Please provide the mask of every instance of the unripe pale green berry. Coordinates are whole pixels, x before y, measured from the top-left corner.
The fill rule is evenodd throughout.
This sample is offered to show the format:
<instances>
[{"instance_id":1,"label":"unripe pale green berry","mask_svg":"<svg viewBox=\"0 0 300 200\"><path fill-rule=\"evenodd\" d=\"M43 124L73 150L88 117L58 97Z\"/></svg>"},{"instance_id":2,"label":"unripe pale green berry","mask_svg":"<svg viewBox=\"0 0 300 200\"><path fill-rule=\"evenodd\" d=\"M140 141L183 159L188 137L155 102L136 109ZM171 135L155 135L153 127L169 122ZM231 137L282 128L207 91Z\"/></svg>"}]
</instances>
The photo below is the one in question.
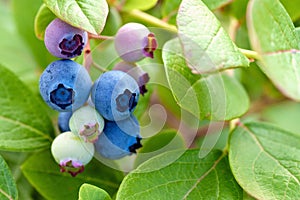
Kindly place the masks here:
<instances>
[{"instance_id":1,"label":"unripe pale green berry","mask_svg":"<svg viewBox=\"0 0 300 200\"><path fill-rule=\"evenodd\" d=\"M57 136L54 140L51 146L51 151L52 155L57 163L60 165L61 171L62 172L67 172L71 174L72 176L76 176L77 174L82 172L84 170L84 166L89 163L92 159L94 154L94 145L91 143L87 143L82 140L82 139L71 132L64 132Z\"/></svg>"},{"instance_id":2,"label":"unripe pale green berry","mask_svg":"<svg viewBox=\"0 0 300 200\"><path fill-rule=\"evenodd\" d=\"M80 108L73 113L70 119L69 124L69 125L71 132L83 138L85 142L89 142L93 143L97 140L99 135L102 133L104 126L104 120L102 116L95 110L95 108L89 105L87 105Z\"/></svg>"}]
</instances>

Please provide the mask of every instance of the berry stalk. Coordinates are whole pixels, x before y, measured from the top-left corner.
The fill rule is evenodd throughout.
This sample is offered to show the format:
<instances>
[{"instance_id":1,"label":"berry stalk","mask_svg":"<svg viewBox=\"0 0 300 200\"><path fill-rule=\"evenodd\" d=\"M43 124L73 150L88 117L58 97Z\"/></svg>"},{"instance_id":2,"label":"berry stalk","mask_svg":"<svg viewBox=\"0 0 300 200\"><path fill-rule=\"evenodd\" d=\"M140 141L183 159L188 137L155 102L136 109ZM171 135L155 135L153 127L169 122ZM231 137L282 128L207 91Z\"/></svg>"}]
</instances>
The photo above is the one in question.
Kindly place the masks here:
<instances>
[{"instance_id":1,"label":"berry stalk","mask_svg":"<svg viewBox=\"0 0 300 200\"><path fill-rule=\"evenodd\" d=\"M177 27L173 25L171 25L162 20L155 17L139 10L135 9L133 10L129 11L131 12L121 11L127 14L132 17L137 18L135 19L141 20L147 23L153 24L155 26L166 29L172 32L177 33Z\"/></svg>"}]
</instances>

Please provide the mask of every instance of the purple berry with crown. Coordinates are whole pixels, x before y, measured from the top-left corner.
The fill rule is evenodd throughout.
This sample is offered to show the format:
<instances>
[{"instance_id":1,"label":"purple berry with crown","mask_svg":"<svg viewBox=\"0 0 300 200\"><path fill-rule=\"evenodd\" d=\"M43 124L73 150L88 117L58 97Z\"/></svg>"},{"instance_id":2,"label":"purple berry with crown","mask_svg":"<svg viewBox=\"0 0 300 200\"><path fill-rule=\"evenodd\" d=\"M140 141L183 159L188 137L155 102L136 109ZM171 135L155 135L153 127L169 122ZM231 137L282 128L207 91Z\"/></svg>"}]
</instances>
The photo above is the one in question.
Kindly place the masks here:
<instances>
[{"instance_id":1,"label":"purple berry with crown","mask_svg":"<svg viewBox=\"0 0 300 200\"><path fill-rule=\"evenodd\" d=\"M74 27L58 18L56 18L48 25L45 31L44 42L47 49L51 54L59 58L68 59L76 57L82 54L83 49L84 49L87 44L88 39L88 35L87 32L78 28Z\"/></svg>"},{"instance_id":2,"label":"purple berry with crown","mask_svg":"<svg viewBox=\"0 0 300 200\"><path fill-rule=\"evenodd\" d=\"M119 29L115 37L115 48L118 54L124 61L131 62L136 62L141 60L146 57L154 58L153 57L153 52L156 50L157 46L157 41L154 34L150 32L148 28L142 24L136 23L131 22L124 25Z\"/></svg>"}]
</instances>

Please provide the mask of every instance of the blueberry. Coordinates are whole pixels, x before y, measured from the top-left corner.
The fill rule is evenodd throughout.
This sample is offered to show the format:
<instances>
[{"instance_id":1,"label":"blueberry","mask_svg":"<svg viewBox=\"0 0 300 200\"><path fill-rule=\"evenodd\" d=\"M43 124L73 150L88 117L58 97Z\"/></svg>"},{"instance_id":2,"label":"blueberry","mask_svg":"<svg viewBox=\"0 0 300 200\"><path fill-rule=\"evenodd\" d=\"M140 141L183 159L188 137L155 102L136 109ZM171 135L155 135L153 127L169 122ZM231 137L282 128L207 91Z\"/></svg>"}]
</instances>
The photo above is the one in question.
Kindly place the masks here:
<instances>
[{"instance_id":1,"label":"blueberry","mask_svg":"<svg viewBox=\"0 0 300 200\"><path fill-rule=\"evenodd\" d=\"M154 34L150 32L148 28L145 26L141 24L137 23L128 23L124 25L118 30L118 31L115 37L115 48L119 56L124 60L128 62L136 62L144 58L144 57L148 57L153 58L153 53L157 47L157 42Z\"/></svg>"},{"instance_id":2,"label":"blueberry","mask_svg":"<svg viewBox=\"0 0 300 200\"><path fill-rule=\"evenodd\" d=\"M116 121L106 121L103 132L99 137L95 144L95 148L96 152L106 158L111 159L118 159L136 152L136 150L142 146L140 142L141 141L139 124L135 117L132 115L127 119L115 122Z\"/></svg>"},{"instance_id":3,"label":"blueberry","mask_svg":"<svg viewBox=\"0 0 300 200\"><path fill-rule=\"evenodd\" d=\"M44 43L48 51L53 55L60 58L68 59L81 55L82 51L86 45L87 43L88 37L87 32L80 29L72 26L58 18L56 18L48 25L45 31Z\"/></svg>"},{"instance_id":4,"label":"blueberry","mask_svg":"<svg viewBox=\"0 0 300 200\"><path fill-rule=\"evenodd\" d=\"M56 137L53 142L51 146L51 151L52 155L55 160L59 165L60 166L61 172L67 172L71 174L72 176L76 176L79 173L83 172L84 168L85 165L89 163L92 159L94 155L94 151L95 149L93 144L91 143L87 143L82 140L77 136L71 132L64 132Z\"/></svg>"},{"instance_id":5,"label":"blueberry","mask_svg":"<svg viewBox=\"0 0 300 200\"><path fill-rule=\"evenodd\" d=\"M72 115L72 112L60 112L58 116L58 127L60 132L65 132L70 131L69 122L70 119Z\"/></svg>"},{"instance_id":6,"label":"blueberry","mask_svg":"<svg viewBox=\"0 0 300 200\"><path fill-rule=\"evenodd\" d=\"M71 118L69 123L71 131L75 134L79 135L81 137L86 141L84 142L91 142L91 143L95 142L102 131L104 126L104 120L100 114L93 107L89 105L80 108L74 112Z\"/></svg>"},{"instance_id":7,"label":"blueberry","mask_svg":"<svg viewBox=\"0 0 300 200\"><path fill-rule=\"evenodd\" d=\"M149 77L148 73L144 71L141 67L138 67L135 63L131 63L123 61L121 61L115 65L113 69L115 70L119 70L125 72L134 78L138 84L140 92L140 94L144 95L147 92L146 85L149 81L150 78Z\"/></svg>"},{"instance_id":8,"label":"blueberry","mask_svg":"<svg viewBox=\"0 0 300 200\"><path fill-rule=\"evenodd\" d=\"M40 93L45 102L53 109L62 112L70 112L75 110L82 106L87 100L89 96L92 85L92 82L88 72L84 67L77 63L71 60L59 60L57 61L51 62L43 72L40 78L39 85Z\"/></svg>"},{"instance_id":9,"label":"blueberry","mask_svg":"<svg viewBox=\"0 0 300 200\"><path fill-rule=\"evenodd\" d=\"M104 118L108 120L115 121L122 120L129 117L134 110L137 104L139 97L139 87L134 79L129 75L124 72L117 70L112 70L102 74L94 83L91 93L91 97L96 109Z\"/></svg>"}]
</instances>

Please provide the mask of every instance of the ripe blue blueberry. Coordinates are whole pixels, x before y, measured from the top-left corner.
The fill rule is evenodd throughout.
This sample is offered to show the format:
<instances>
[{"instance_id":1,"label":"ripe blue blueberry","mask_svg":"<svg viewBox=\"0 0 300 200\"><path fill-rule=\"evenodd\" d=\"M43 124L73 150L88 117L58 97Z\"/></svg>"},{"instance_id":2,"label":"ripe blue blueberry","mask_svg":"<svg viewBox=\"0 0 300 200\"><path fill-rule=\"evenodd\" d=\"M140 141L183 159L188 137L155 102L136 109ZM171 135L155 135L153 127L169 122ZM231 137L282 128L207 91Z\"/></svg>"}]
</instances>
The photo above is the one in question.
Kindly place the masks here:
<instances>
[{"instance_id":1,"label":"ripe blue blueberry","mask_svg":"<svg viewBox=\"0 0 300 200\"><path fill-rule=\"evenodd\" d=\"M80 29L72 26L58 18L56 18L48 25L45 31L44 43L48 51L53 55L60 58L68 59L81 55L82 51L86 45L87 43L88 37L87 32Z\"/></svg>"},{"instance_id":2,"label":"ripe blue blueberry","mask_svg":"<svg viewBox=\"0 0 300 200\"><path fill-rule=\"evenodd\" d=\"M139 97L139 87L134 79L129 75L124 72L117 70L112 70L102 74L94 83L91 93L91 97L97 111L106 119L111 121L115 121L122 120L129 117L134 110L137 104Z\"/></svg>"},{"instance_id":3,"label":"ripe blue blueberry","mask_svg":"<svg viewBox=\"0 0 300 200\"><path fill-rule=\"evenodd\" d=\"M58 116L58 126L59 130L61 133L64 132L70 131L69 122L70 119L72 115L72 112L60 112Z\"/></svg>"},{"instance_id":4,"label":"ripe blue blueberry","mask_svg":"<svg viewBox=\"0 0 300 200\"><path fill-rule=\"evenodd\" d=\"M135 151L142 146L140 142L141 141L140 130L139 124L136 118L132 115L127 119L115 122L116 121L105 121L105 124L103 132L99 137L95 144L95 149L97 153L106 158L111 159L119 159L125 156L130 155L137 152Z\"/></svg>"},{"instance_id":5,"label":"ripe blue blueberry","mask_svg":"<svg viewBox=\"0 0 300 200\"><path fill-rule=\"evenodd\" d=\"M70 112L75 110L82 106L87 100L89 96L92 85L92 81L87 71L84 67L77 63L71 60L59 60L53 62L49 64L42 74L40 78L39 85L40 93L45 102L53 109L62 112Z\"/></svg>"},{"instance_id":6,"label":"ripe blue blueberry","mask_svg":"<svg viewBox=\"0 0 300 200\"><path fill-rule=\"evenodd\" d=\"M69 122L69 125L72 132L77 135L83 138L85 142L89 142L94 143L98 138L98 137L102 132L104 125L104 120L100 114L95 110L95 108L89 105L87 105L80 108L74 112Z\"/></svg>"},{"instance_id":7,"label":"ripe blue blueberry","mask_svg":"<svg viewBox=\"0 0 300 200\"><path fill-rule=\"evenodd\" d=\"M124 25L119 29L115 37L115 48L119 56L124 60L128 62L136 62L146 57L154 58L153 57L153 53L157 47L157 42L154 34L150 32L148 28L145 26L141 24L137 23L132 23L132 22Z\"/></svg>"},{"instance_id":8,"label":"ripe blue blueberry","mask_svg":"<svg viewBox=\"0 0 300 200\"><path fill-rule=\"evenodd\" d=\"M147 92L146 85L149 81L150 78L149 77L148 73L144 71L141 67L138 67L135 63L131 63L123 61L121 61L115 65L113 69L115 70L119 70L125 72L135 79L138 84L140 92L140 94L144 95Z\"/></svg>"},{"instance_id":9,"label":"ripe blue blueberry","mask_svg":"<svg viewBox=\"0 0 300 200\"><path fill-rule=\"evenodd\" d=\"M83 140L71 132L64 132L57 136L54 140L51 146L51 151L52 155L55 160L59 165L61 170L61 172L66 172L70 173L72 176L76 176L79 173L83 172L84 168L85 165L89 163L92 159L94 155L94 151L95 149L93 144L84 142Z\"/></svg>"}]
</instances>

